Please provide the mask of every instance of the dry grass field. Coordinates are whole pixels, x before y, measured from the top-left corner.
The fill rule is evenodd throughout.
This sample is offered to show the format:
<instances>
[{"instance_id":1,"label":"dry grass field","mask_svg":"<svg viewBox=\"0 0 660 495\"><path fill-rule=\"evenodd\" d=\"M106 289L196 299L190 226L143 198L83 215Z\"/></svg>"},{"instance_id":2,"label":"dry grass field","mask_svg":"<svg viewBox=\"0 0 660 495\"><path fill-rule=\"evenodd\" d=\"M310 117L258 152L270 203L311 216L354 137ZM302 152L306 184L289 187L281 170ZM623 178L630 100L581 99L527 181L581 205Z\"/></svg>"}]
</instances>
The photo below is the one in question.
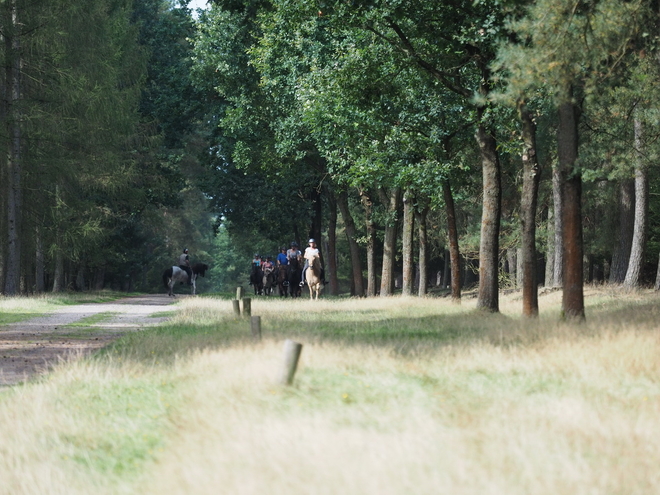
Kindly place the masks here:
<instances>
[{"instance_id":1,"label":"dry grass field","mask_svg":"<svg viewBox=\"0 0 660 495\"><path fill-rule=\"evenodd\" d=\"M391 298L364 300L281 301L275 298L253 300L253 315L262 315L263 341L252 342L248 322L234 318L230 301L211 298L185 298L170 324L125 337L95 357L62 364L52 373L29 384L0 390L0 494L150 493L155 494L438 494L660 494L660 296L654 292L623 293L616 289L590 288L586 291L587 322L580 325L559 322L560 291L541 296L540 320L521 320L519 293L502 298L502 315L477 313L473 299L457 307L444 298ZM293 387L277 386L285 337L304 343L299 370Z\"/></svg>"}]
</instances>

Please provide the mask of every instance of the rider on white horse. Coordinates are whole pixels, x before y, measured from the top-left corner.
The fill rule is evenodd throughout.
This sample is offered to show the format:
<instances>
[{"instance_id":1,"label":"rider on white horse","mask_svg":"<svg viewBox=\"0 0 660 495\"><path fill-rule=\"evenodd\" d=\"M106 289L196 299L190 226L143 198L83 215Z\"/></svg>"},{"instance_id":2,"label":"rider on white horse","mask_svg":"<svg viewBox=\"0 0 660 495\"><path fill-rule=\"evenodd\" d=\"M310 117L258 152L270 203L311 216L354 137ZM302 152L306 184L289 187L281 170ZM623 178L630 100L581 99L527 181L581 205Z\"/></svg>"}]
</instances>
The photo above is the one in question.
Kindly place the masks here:
<instances>
[{"instance_id":1,"label":"rider on white horse","mask_svg":"<svg viewBox=\"0 0 660 495\"><path fill-rule=\"evenodd\" d=\"M302 272L300 285L302 288L305 284L305 273L309 266L309 260L317 256L320 256L320 252L316 245L315 239L312 238L308 240L309 246L305 250L303 257L305 258L305 263ZM325 284L324 274L324 270L321 266L321 272L320 276L323 284Z\"/></svg>"},{"instance_id":2,"label":"rider on white horse","mask_svg":"<svg viewBox=\"0 0 660 495\"><path fill-rule=\"evenodd\" d=\"M179 267L183 270L188 274L188 285L191 286L193 285L192 280L192 271L187 248L184 248L182 253L179 258Z\"/></svg>"}]
</instances>

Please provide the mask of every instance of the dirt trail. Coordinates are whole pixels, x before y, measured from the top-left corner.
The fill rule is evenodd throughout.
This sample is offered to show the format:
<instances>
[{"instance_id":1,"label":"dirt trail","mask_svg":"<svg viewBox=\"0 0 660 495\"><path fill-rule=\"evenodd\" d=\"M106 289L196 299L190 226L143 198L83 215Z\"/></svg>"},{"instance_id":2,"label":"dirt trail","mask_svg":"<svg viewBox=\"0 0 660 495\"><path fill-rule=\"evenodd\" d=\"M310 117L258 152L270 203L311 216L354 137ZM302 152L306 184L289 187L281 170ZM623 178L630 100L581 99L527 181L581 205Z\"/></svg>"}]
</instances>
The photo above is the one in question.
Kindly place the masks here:
<instances>
[{"instance_id":1,"label":"dirt trail","mask_svg":"<svg viewBox=\"0 0 660 495\"><path fill-rule=\"evenodd\" d=\"M11 324L0 326L0 386L14 385L37 374L46 372L54 364L60 360L89 354L127 333L164 322L168 317L154 317L153 314L167 311L171 309L166 307L175 301L165 295L147 295L127 298L108 303L85 304L63 307L50 314ZM81 320L102 313L108 313L97 323L71 325Z\"/></svg>"}]
</instances>

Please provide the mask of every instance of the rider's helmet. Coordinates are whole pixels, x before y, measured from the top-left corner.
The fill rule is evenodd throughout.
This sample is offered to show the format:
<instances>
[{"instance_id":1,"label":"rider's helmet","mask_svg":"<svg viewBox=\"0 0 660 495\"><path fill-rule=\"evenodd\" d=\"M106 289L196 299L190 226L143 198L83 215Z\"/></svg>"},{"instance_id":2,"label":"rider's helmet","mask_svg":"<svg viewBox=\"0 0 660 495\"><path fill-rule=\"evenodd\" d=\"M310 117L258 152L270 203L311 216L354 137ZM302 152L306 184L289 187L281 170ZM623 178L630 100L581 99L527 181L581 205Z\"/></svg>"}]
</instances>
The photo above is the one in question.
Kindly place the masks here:
<instances>
[{"instance_id":1,"label":"rider's helmet","mask_svg":"<svg viewBox=\"0 0 660 495\"><path fill-rule=\"evenodd\" d=\"M311 238L310 238L308 242L308 243L312 244L310 243L314 243L316 242L315 239Z\"/></svg>"},{"instance_id":2,"label":"rider's helmet","mask_svg":"<svg viewBox=\"0 0 660 495\"><path fill-rule=\"evenodd\" d=\"M184 248L183 251L183 253L188 253L188 249L186 248Z\"/></svg>"},{"instance_id":3,"label":"rider's helmet","mask_svg":"<svg viewBox=\"0 0 660 495\"><path fill-rule=\"evenodd\" d=\"M280 249L280 251L285 251L287 250L286 246L282 246Z\"/></svg>"},{"instance_id":4,"label":"rider's helmet","mask_svg":"<svg viewBox=\"0 0 660 495\"><path fill-rule=\"evenodd\" d=\"M272 259L272 257L271 256L267 256L267 261L271 261Z\"/></svg>"},{"instance_id":5,"label":"rider's helmet","mask_svg":"<svg viewBox=\"0 0 660 495\"><path fill-rule=\"evenodd\" d=\"M292 241L291 243L291 247L298 247L298 245L296 241Z\"/></svg>"},{"instance_id":6,"label":"rider's helmet","mask_svg":"<svg viewBox=\"0 0 660 495\"><path fill-rule=\"evenodd\" d=\"M257 253L255 253L254 256L255 258L259 258L261 256Z\"/></svg>"}]
</instances>

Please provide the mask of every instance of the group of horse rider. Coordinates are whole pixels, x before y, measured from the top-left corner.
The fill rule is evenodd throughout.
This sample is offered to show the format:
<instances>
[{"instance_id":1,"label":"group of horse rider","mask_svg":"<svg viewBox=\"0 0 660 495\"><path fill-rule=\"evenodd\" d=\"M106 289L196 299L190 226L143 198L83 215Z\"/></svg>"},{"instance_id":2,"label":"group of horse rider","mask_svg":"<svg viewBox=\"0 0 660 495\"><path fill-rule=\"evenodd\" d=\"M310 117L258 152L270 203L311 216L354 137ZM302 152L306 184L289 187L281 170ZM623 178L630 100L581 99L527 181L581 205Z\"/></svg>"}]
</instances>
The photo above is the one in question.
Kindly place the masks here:
<instances>
[{"instance_id":1,"label":"group of horse rider","mask_svg":"<svg viewBox=\"0 0 660 495\"><path fill-rule=\"evenodd\" d=\"M308 240L308 246L305 250L304 254L300 251L298 242L292 241L288 250L285 246L280 248L280 252L276 258L276 266L273 262L271 256L267 256L264 261L262 257L256 252L252 262L253 269L255 266L265 272L274 270L275 268L286 267L292 263L300 263L304 258L305 262L301 274L300 288L305 285L305 273L309 265L309 260L316 256L321 255L314 238ZM322 283L325 284L324 273L324 269L321 267L321 275Z\"/></svg>"}]
</instances>

